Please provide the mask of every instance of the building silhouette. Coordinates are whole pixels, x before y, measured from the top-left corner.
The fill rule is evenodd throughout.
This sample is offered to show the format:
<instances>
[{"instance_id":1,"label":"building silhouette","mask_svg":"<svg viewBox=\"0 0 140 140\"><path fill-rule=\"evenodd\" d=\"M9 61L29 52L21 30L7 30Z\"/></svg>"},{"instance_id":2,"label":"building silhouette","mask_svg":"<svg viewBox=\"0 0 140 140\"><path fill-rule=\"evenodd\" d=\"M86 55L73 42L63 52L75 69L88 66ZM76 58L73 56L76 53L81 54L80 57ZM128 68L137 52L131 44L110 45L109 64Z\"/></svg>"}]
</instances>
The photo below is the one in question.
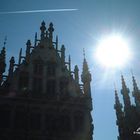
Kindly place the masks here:
<instances>
[{"instance_id":1,"label":"building silhouette","mask_svg":"<svg viewBox=\"0 0 140 140\"><path fill-rule=\"evenodd\" d=\"M116 123L118 127L119 137L118 135L118 140L140 140L140 91L138 87L134 76L132 74L133 89L132 94L134 98L134 104L132 104L132 101L130 95L129 96L130 91L128 87L126 85L123 75L121 76L122 86L121 93L123 97L123 106L120 102L118 94L116 88L115 91L115 103L114 108L116 111L116 115L117 119Z\"/></svg>"},{"instance_id":2,"label":"building silhouette","mask_svg":"<svg viewBox=\"0 0 140 140\"><path fill-rule=\"evenodd\" d=\"M5 43L1 51L0 56L0 140L92 140L93 127L91 114L92 108L91 89L90 85L91 79L91 75L89 71L88 65L85 56L83 62L83 67L81 77L81 83L79 76L79 70L77 64L72 72L71 68L71 60L70 56L67 62L65 59L65 47L63 44L59 50L58 40L58 36L54 42L53 36L54 28L51 22L47 30L44 20L40 28L41 33L39 39L36 32L35 37L35 41L33 45L29 39L26 44L26 49L25 56L22 55L22 49L20 50L18 64L16 64L13 56L9 62L9 66L7 75L5 75L6 65L6 56Z\"/></svg>"}]
</instances>

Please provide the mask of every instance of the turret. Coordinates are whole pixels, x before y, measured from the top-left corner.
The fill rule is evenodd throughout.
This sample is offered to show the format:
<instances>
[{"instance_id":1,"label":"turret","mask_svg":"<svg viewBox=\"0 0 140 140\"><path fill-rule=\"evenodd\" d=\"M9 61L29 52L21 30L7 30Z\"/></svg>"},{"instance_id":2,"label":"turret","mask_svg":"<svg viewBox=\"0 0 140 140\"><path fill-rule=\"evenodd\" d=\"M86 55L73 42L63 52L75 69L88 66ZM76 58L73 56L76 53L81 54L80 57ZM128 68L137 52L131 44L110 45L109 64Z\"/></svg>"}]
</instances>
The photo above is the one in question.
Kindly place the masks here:
<instances>
[{"instance_id":1,"label":"turret","mask_svg":"<svg viewBox=\"0 0 140 140\"><path fill-rule=\"evenodd\" d=\"M121 75L122 85L121 93L123 96L124 105L124 109L125 111L129 111L131 104L129 94L130 90L129 92L129 87L128 89L125 83L125 81L123 75Z\"/></svg>"},{"instance_id":2,"label":"turret","mask_svg":"<svg viewBox=\"0 0 140 140\"><path fill-rule=\"evenodd\" d=\"M132 93L135 100L136 107L140 107L140 91L137 85L137 83L134 76L132 75L133 88L133 92Z\"/></svg>"},{"instance_id":3,"label":"turret","mask_svg":"<svg viewBox=\"0 0 140 140\"><path fill-rule=\"evenodd\" d=\"M45 32L46 28L45 26L45 22L43 21L41 24L40 31L41 29L41 40L44 40L45 36Z\"/></svg>"}]
</instances>

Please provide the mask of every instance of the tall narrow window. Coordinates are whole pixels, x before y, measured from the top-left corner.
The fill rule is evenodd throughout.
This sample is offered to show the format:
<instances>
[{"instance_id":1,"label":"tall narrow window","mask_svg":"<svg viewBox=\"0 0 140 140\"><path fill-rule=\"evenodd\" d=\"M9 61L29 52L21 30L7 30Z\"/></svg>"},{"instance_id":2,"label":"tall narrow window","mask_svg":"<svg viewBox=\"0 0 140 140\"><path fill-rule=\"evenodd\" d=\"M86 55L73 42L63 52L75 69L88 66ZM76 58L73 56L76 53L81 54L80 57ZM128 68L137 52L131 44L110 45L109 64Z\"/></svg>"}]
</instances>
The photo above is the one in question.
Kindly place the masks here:
<instances>
[{"instance_id":1,"label":"tall narrow window","mask_svg":"<svg viewBox=\"0 0 140 140\"><path fill-rule=\"evenodd\" d=\"M33 73L34 71L33 85L33 89L34 93L41 93L42 92L43 84L43 72L44 66L43 65L43 61L39 59L40 60L36 60L34 63L34 68Z\"/></svg>"},{"instance_id":2,"label":"tall narrow window","mask_svg":"<svg viewBox=\"0 0 140 140\"><path fill-rule=\"evenodd\" d=\"M23 72L25 71L21 72L20 71L19 82L19 88L22 89L27 89L28 88L29 76L28 72Z\"/></svg>"},{"instance_id":3,"label":"tall narrow window","mask_svg":"<svg viewBox=\"0 0 140 140\"><path fill-rule=\"evenodd\" d=\"M53 79L47 81L47 92L48 96L52 96L55 95L56 84L55 80L51 80Z\"/></svg>"},{"instance_id":4,"label":"tall narrow window","mask_svg":"<svg viewBox=\"0 0 140 140\"><path fill-rule=\"evenodd\" d=\"M56 68L55 64L51 63L48 63L47 68L47 75L50 76L55 76L56 72Z\"/></svg>"},{"instance_id":5,"label":"tall narrow window","mask_svg":"<svg viewBox=\"0 0 140 140\"><path fill-rule=\"evenodd\" d=\"M69 95L67 94L68 92L68 80L65 78L63 78L60 80L59 87L61 95Z\"/></svg>"},{"instance_id":6,"label":"tall narrow window","mask_svg":"<svg viewBox=\"0 0 140 140\"><path fill-rule=\"evenodd\" d=\"M42 78L38 77L34 77L33 82L33 88L34 92L42 92L42 86L43 82L42 84Z\"/></svg>"},{"instance_id":7,"label":"tall narrow window","mask_svg":"<svg viewBox=\"0 0 140 140\"><path fill-rule=\"evenodd\" d=\"M41 75L43 74L43 64L39 63L35 63L34 66L34 74Z\"/></svg>"}]
</instances>

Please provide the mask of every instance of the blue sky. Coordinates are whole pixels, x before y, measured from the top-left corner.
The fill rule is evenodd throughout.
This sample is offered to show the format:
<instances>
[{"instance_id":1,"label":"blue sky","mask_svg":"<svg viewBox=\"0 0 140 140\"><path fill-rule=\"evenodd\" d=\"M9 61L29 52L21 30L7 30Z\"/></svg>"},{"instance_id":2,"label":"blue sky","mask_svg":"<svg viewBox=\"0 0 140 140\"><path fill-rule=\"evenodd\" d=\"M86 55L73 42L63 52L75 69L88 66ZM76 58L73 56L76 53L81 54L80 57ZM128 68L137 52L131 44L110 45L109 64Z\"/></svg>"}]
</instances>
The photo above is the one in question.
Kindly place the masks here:
<instances>
[{"instance_id":1,"label":"blue sky","mask_svg":"<svg viewBox=\"0 0 140 140\"><path fill-rule=\"evenodd\" d=\"M140 44L139 40L140 32L140 19L139 15L140 11L140 0L73 0L39 0L41 1L33 0L23 0L25 1L17 0L0 0L0 12L12 11L31 10L57 9L62 8L74 8L78 9L77 11L65 12L38 13L22 14L10 14L4 15L0 14L0 49L3 45L4 37L7 36L7 42L6 46L7 54L7 62L13 54L17 59L18 53L21 47L25 50L26 42L29 38L34 44L34 36L35 32L40 33L40 25L43 20L46 22L46 26L48 26L49 22L54 22L55 33L59 38L59 45L65 44L67 56L70 54L72 58L72 65L78 64L81 69L83 58L83 48L85 48L86 56L92 76L92 81L91 85L92 89L93 105L93 119L95 128L94 131L94 140L101 140L103 139L108 140L117 140L117 132L115 112L113 108L114 106L114 88L113 83L115 82L119 91L121 86L120 79L120 71L123 73L126 80L127 85L131 88L132 86L130 69L133 69L134 73L139 81L140 77L140 73L139 71L140 65L140 50L139 46ZM124 68L107 69L100 65L94 57L96 48L98 42L102 36L110 34L114 32L119 33L130 40L130 47L132 51L133 55L133 59L126 64Z\"/></svg>"}]
</instances>

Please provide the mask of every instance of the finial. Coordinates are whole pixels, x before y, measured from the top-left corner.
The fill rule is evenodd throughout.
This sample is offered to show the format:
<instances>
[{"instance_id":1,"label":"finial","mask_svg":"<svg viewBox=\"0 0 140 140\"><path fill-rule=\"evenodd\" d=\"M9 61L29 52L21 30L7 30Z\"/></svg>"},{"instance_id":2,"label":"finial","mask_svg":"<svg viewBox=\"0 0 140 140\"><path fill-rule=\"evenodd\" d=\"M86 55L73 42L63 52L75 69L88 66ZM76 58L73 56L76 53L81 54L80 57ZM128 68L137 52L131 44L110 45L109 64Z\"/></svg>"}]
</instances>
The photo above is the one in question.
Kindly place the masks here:
<instances>
[{"instance_id":1,"label":"finial","mask_svg":"<svg viewBox=\"0 0 140 140\"><path fill-rule=\"evenodd\" d=\"M83 47L83 54L85 60L85 49Z\"/></svg>"},{"instance_id":2,"label":"finial","mask_svg":"<svg viewBox=\"0 0 140 140\"><path fill-rule=\"evenodd\" d=\"M125 81L123 75L121 74L122 85L125 86Z\"/></svg>"},{"instance_id":3,"label":"finial","mask_svg":"<svg viewBox=\"0 0 140 140\"><path fill-rule=\"evenodd\" d=\"M131 70L132 77L133 87L134 92L137 91L139 92L139 89L135 78L133 74L133 71Z\"/></svg>"},{"instance_id":4,"label":"finial","mask_svg":"<svg viewBox=\"0 0 140 140\"><path fill-rule=\"evenodd\" d=\"M45 25L44 19L41 24L42 26L46 26Z\"/></svg>"},{"instance_id":5,"label":"finial","mask_svg":"<svg viewBox=\"0 0 140 140\"><path fill-rule=\"evenodd\" d=\"M13 56L12 56L9 62L10 62L9 71L8 77L9 75L10 79L13 73L15 61Z\"/></svg>"},{"instance_id":6,"label":"finial","mask_svg":"<svg viewBox=\"0 0 140 140\"><path fill-rule=\"evenodd\" d=\"M40 30L41 30L42 37L44 37L44 33L46 29L44 20L41 24Z\"/></svg>"},{"instance_id":7,"label":"finial","mask_svg":"<svg viewBox=\"0 0 140 140\"><path fill-rule=\"evenodd\" d=\"M52 34L52 33L54 30L52 21L49 25L48 31Z\"/></svg>"},{"instance_id":8,"label":"finial","mask_svg":"<svg viewBox=\"0 0 140 140\"><path fill-rule=\"evenodd\" d=\"M79 70L77 64L74 69L75 80L78 85L79 83L79 72L78 74Z\"/></svg>"},{"instance_id":9,"label":"finial","mask_svg":"<svg viewBox=\"0 0 140 140\"><path fill-rule=\"evenodd\" d=\"M58 34L56 37L56 50L58 50Z\"/></svg>"},{"instance_id":10,"label":"finial","mask_svg":"<svg viewBox=\"0 0 140 140\"><path fill-rule=\"evenodd\" d=\"M22 49L21 47L19 54L18 66L19 64L20 66L22 55Z\"/></svg>"},{"instance_id":11,"label":"finial","mask_svg":"<svg viewBox=\"0 0 140 140\"><path fill-rule=\"evenodd\" d=\"M114 81L114 87L115 91L117 91L116 84Z\"/></svg>"},{"instance_id":12,"label":"finial","mask_svg":"<svg viewBox=\"0 0 140 140\"><path fill-rule=\"evenodd\" d=\"M31 46L31 41L29 40L28 39L26 45L29 46Z\"/></svg>"},{"instance_id":13,"label":"finial","mask_svg":"<svg viewBox=\"0 0 140 140\"><path fill-rule=\"evenodd\" d=\"M69 54L69 71L71 71L71 58Z\"/></svg>"},{"instance_id":14,"label":"finial","mask_svg":"<svg viewBox=\"0 0 140 140\"><path fill-rule=\"evenodd\" d=\"M7 36L5 36L4 41L4 49L6 44L7 38Z\"/></svg>"},{"instance_id":15,"label":"finial","mask_svg":"<svg viewBox=\"0 0 140 140\"><path fill-rule=\"evenodd\" d=\"M34 46L35 48L37 44L36 45L37 41L37 31L35 34Z\"/></svg>"},{"instance_id":16,"label":"finial","mask_svg":"<svg viewBox=\"0 0 140 140\"><path fill-rule=\"evenodd\" d=\"M15 63L14 57L12 56L10 60L10 63Z\"/></svg>"}]
</instances>

